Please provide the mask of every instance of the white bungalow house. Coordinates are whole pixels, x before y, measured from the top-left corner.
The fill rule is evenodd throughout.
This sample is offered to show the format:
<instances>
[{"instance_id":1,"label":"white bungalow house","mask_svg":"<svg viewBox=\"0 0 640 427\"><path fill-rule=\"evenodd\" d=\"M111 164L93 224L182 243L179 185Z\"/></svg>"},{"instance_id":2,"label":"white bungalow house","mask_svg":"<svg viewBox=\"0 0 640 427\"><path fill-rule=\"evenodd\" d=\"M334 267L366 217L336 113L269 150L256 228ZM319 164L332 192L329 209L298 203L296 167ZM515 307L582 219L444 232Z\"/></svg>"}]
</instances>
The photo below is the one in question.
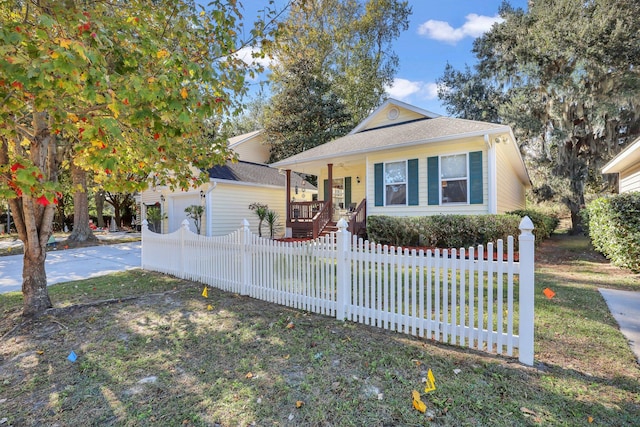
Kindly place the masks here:
<instances>
[{"instance_id":1,"label":"white bungalow house","mask_svg":"<svg viewBox=\"0 0 640 427\"><path fill-rule=\"evenodd\" d=\"M603 167L602 173L606 174L619 173L618 193L632 192L636 192L640 191L640 138L638 138Z\"/></svg>"},{"instance_id":2,"label":"white bungalow house","mask_svg":"<svg viewBox=\"0 0 640 427\"><path fill-rule=\"evenodd\" d=\"M319 194L324 196L322 200L311 202L287 202L286 223L289 235L315 237L340 217L348 217L350 231L359 234L366 225L366 217L371 215L416 216L440 214L490 214L501 213L525 207L525 191L532 185L512 131L508 126L441 116L390 98L347 135L273 164L287 171L287 177L292 171L318 176Z\"/></svg>"},{"instance_id":3,"label":"white bungalow house","mask_svg":"<svg viewBox=\"0 0 640 427\"><path fill-rule=\"evenodd\" d=\"M150 221L152 229L157 232L168 233L178 230L185 219L189 221L191 230L196 232L195 222L185 213L185 209L193 205L204 207L200 233L209 236L226 235L240 228L243 219L247 219L253 232L258 233L258 219L254 211L249 209L249 205L256 203L265 204L279 215L281 225L276 236L281 237L285 234L286 200L301 201L317 197L317 189L297 174L291 174L288 181L284 172L262 163L268 161L269 151L264 145L262 131L257 131L229 139L229 145L238 155L239 161L213 167L207 171L209 178L207 183L188 191L172 191L166 187L149 188L140 194L141 215L142 219L152 219L154 210L159 221ZM268 236L267 224L262 225L262 236Z\"/></svg>"}]
</instances>

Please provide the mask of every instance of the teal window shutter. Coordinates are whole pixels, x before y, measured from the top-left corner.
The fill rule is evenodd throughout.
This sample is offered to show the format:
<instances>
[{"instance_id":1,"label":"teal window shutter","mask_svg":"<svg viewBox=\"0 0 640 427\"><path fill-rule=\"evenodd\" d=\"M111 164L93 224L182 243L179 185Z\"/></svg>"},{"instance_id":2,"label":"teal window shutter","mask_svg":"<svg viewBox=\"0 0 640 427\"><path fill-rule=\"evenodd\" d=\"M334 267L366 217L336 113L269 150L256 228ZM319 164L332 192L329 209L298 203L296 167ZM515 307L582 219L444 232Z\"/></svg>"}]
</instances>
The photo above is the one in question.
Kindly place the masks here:
<instances>
[{"instance_id":1,"label":"teal window shutter","mask_svg":"<svg viewBox=\"0 0 640 427\"><path fill-rule=\"evenodd\" d=\"M325 202L329 200L329 188L328 179L325 179L324 182L324 200Z\"/></svg>"},{"instance_id":2,"label":"teal window shutter","mask_svg":"<svg viewBox=\"0 0 640 427\"><path fill-rule=\"evenodd\" d=\"M408 205L413 205L411 206L419 205L419 189L418 166L418 159L409 159L408 162Z\"/></svg>"},{"instance_id":3,"label":"teal window shutter","mask_svg":"<svg viewBox=\"0 0 640 427\"><path fill-rule=\"evenodd\" d=\"M428 205L439 205L439 193L440 189L439 168L439 159L437 156L427 157L427 165Z\"/></svg>"},{"instance_id":4,"label":"teal window shutter","mask_svg":"<svg viewBox=\"0 0 640 427\"><path fill-rule=\"evenodd\" d=\"M375 202L375 206L384 206L384 173L383 169L384 167L383 163L376 163L374 166L374 180Z\"/></svg>"},{"instance_id":5,"label":"teal window shutter","mask_svg":"<svg viewBox=\"0 0 640 427\"><path fill-rule=\"evenodd\" d=\"M483 204L483 178L482 155L482 151L478 151L469 153L469 174L470 200L470 204Z\"/></svg>"},{"instance_id":6,"label":"teal window shutter","mask_svg":"<svg viewBox=\"0 0 640 427\"><path fill-rule=\"evenodd\" d=\"M351 177L345 177L344 179L345 203L344 205L345 209L349 209L349 207L351 203L352 197L351 192L352 188L351 181L352 181Z\"/></svg>"}]
</instances>

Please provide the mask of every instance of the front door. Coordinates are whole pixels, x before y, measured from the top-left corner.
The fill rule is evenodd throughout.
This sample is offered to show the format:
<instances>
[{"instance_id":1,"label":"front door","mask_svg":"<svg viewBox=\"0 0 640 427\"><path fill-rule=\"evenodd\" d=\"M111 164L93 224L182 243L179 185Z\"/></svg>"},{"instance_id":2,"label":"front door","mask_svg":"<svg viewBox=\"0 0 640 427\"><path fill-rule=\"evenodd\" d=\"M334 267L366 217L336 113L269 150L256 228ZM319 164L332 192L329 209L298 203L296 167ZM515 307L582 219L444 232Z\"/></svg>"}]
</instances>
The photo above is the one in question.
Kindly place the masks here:
<instances>
[{"instance_id":1,"label":"front door","mask_svg":"<svg viewBox=\"0 0 640 427\"><path fill-rule=\"evenodd\" d=\"M333 213L332 220L336 221L345 216L349 209L351 204L351 177L345 177L343 178L334 178L331 186L333 205ZM325 180L325 201L328 200L328 180Z\"/></svg>"}]
</instances>

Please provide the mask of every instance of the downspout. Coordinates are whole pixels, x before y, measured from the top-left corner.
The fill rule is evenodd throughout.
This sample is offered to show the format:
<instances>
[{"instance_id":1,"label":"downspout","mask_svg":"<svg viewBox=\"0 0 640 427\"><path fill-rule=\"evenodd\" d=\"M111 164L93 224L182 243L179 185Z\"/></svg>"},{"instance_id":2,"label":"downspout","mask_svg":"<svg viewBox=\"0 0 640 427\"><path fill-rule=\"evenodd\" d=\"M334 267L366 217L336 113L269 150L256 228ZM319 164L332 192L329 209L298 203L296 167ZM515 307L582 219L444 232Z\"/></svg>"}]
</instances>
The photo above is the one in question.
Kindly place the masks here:
<instances>
[{"instance_id":1,"label":"downspout","mask_svg":"<svg viewBox=\"0 0 640 427\"><path fill-rule=\"evenodd\" d=\"M331 217L333 217L333 186L332 188L333 182L333 165L334 164L331 163L327 164L328 170L328 177L327 184L329 188L328 188L327 192L328 196L328 200L326 202L329 206L328 208L330 212Z\"/></svg>"},{"instance_id":2,"label":"downspout","mask_svg":"<svg viewBox=\"0 0 640 427\"><path fill-rule=\"evenodd\" d=\"M487 147L487 164L488 172L487 170L488 184L488 214L497 214L497 189L496 148L495 146L496 142L491 141L489 134L484 134L484 140Z\"/></svg>"},{"instance_id":3,"label":"downspout","mask_svg":"<svg viewBox=\"0 0 640 427\"><path fill-rule=\"evenodd\" d=\"M213 220L212 205L209 194L217 187L217 182L213 181L208 189L204 192L205 206L206 227L205 234L206 236L211 237L213 228Z\"/></svg>"}]
</instances>

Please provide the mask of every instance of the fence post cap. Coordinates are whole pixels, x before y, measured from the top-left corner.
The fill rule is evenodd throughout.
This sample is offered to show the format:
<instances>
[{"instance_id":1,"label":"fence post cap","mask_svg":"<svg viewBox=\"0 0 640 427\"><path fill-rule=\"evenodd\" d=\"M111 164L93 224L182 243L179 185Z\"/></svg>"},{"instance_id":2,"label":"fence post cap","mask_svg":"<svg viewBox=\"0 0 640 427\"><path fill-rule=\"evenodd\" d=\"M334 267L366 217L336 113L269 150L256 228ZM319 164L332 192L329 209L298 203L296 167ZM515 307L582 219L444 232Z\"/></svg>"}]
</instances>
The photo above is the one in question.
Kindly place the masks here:
<instances>
[{"instance_id":1,"label":"fence post cap","mask_svg":"<svg viewBox=\"0 0 640 427\"><path fill-rule=\"evenodd\" d=\"M242 220L242 225L244 228L248 228L250 225L250 224L246 218Z\"/></svg>"},{"instance_id":2,"label":"fence post cap","mask_svg":"<svg viewBox=\"0 0 640 427\"><path fill-rule=\"evenodd\" d=\"M348 222L343 218L342 218L338 221L337 226L341 231L347 230L346 229L348 226Z\"/></svg>"},{"instance_id":3,"label":"fence post cap","mask_svg":"<svg viewBox=\"0 0 640 427\"><path fill-rule=\"evenodd\" d=\"M520 230L523 232L530 232L535 228L533 223L531 219L527 216L523 217L519 225Z\"/></svg>"},{"instance_id":4,"label":"fence post cap","mask_svg":"<svg viewBox=\"0 0 640 427\"><path fill-rule=\"evenodd\" d=\"M189 227L189 221L186 219L184 219L181 223L182 227L187 228Z\"/></svg>"}]
</instances>

